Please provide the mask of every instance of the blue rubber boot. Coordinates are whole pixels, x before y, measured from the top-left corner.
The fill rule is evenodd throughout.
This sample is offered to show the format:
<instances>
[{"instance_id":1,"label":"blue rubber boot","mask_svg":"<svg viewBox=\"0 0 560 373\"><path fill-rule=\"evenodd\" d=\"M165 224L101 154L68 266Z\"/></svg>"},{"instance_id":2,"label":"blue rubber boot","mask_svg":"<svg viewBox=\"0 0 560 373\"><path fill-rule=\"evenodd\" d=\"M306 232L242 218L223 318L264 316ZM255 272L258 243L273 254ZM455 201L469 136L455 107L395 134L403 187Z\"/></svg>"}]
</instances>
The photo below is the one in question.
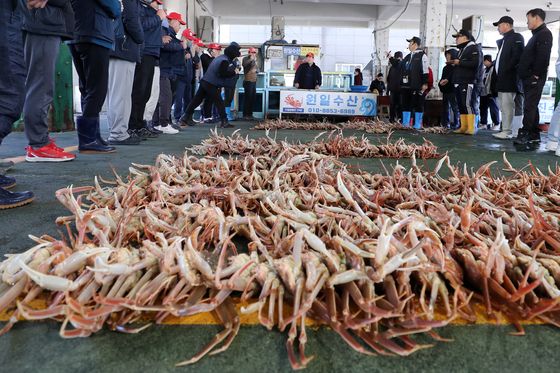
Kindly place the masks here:
<instances>
[{"instance_id":1,"label":"blue rubber boot","mask_svg":"<svg viewBox=\"0 0 560 373\"><path fill-rule=\"evenodd\" d=\"M418 130L422 128L423 113L415 113L415 120L413 128Z\"/></svg>"},{"instance_id":2,"label":"blue rubber boot","mask_svg":"<svg viewBox=\"0 0 560 373\"><path fill-rule=\"evenodd\" d=\"M231 111L231 107L227 107L225 108L228 121L234 121L235 119Z\"/></svg>"},{"instance_id":3,"label":"blue rubber boot","mask_svg":"<svg viewBox=\"0 0 560 373\"><path fill-rule=\"evenodd\" d=\"M78 116L76 121L79 143L79 151L82 153L111 153L116 151L114 147L105 145L100 141L99 118Z\"/></svg>"},{"instance_id":4,"label":"blue rubber boot","mask_svg":"<svg viewBox=\"0 0 560 373\"><path fill-rule=\"evenodd\" d=\"M402 124L404 127L408 127L410 126L411 116L411 112L403 112L402 115Z\"/></svg>"}]
</instances>

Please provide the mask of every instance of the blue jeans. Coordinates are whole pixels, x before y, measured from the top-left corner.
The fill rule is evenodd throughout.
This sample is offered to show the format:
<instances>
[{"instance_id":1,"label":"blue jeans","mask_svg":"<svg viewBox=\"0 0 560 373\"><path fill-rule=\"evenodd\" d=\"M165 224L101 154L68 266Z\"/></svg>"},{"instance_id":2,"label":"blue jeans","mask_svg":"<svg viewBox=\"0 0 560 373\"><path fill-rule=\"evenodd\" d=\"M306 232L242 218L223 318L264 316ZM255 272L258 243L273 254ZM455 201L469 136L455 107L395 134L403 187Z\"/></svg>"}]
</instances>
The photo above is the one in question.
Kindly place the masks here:
<instances>
[{"instance_id":1,"label":"blue jeans","mask_svg":"<svg viewBox=\"0 0 560 373\"><path fill-rule=\"evenodd\" d=\"M448 126L452 122L455 128L459 125L460 119L459 109L456 97L455 92L448 93L443 93L442 114L442 126ZM452 115L452 117L449 116Z\"/></svg>"},{"instance_id":2,"label":"blue jeans","mask_svg":"<svg viewBox=\"0 0 560 373\"><path fill-rule=\"evenodd\" d=\"M23 18L22 9L18 8L12 9L12 2L4 0L0 2L0 143L12 130L13 123L18 120L21 114L24 102L26 72L24 60L23 47L23 39L21 30Z\"/></svg>"},{"instance_id":3,"label":"blue jeans","mask_svg":"<svg viewBox=\"0 0 560 373\"><path fill-rule=\"evenodd\" d=\"M178 79L176 83L176 89L173 103L174 107L173 116L177 121L182 115L186 109L192 99L192 85L184 80Z\"/></svg>"}]
</instances>

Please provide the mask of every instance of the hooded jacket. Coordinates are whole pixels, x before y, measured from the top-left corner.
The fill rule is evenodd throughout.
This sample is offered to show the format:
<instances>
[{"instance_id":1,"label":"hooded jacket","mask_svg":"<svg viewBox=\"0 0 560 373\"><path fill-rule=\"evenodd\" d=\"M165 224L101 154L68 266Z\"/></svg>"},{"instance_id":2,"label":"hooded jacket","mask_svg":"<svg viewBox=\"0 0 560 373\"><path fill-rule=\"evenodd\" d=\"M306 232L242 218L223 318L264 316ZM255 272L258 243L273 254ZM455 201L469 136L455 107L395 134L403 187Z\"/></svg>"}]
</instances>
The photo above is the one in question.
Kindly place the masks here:
<instances>
[{"instance_id":1,"label":"hooded jacket","mask_svg":"<svg viewBox=\"0 0 560 373\"><path fill-rule=\"evenodd\" d=\"M224 50L224 54L217 57L212 61L202 79L210 84L219 87L231 88L235 87L238 77L236 70L239 66L236 58L240 56L240 47L237 43L233 42Z\"/></svg>"},{"instance_id":2,"label":"hooded jacket","mask_svg":"<svg viewBox=\"0 0 560 373\"><path fill-rule=\"evenodd\" d=\"M454 67L453 78L453 84L476 84L479 80L482 69L482 61L483 57L480 52L479 48L474 41L468 41L459 45L458 44L459 52L458 58L460 63Z\"/></svg>"}]
</instances>

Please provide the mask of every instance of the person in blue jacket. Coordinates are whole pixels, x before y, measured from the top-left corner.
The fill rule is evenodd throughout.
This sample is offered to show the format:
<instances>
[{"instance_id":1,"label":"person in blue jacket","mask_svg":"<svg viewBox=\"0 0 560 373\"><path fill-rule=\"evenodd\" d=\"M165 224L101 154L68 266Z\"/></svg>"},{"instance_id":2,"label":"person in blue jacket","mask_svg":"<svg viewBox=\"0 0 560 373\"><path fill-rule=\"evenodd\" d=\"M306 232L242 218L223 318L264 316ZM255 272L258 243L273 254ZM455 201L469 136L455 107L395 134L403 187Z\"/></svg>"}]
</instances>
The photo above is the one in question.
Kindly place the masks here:
<instances>
[{"instance_id":1,"label":"person in blue jacket","mask_svg":"<svg viewBox=\"0 0 560 373\"><path fill-rule=\"evenodd\" d=\"M158 130L166 134L177 134L179 131L171 126L170 118L173 101L173 91L178 75L183 73L185 64L184 55L184 49L181 40L176 37L182 25L186 24L183 20L181 14L175 12L171 12L167 15L168 27L162 27L162 31L163 45L160 54L160 91L158 103L158 107L152 119L152 125Z\"/></svg>"},{"instance_id":2,"label":"person in blue jacket","mask_svg":"<svg viewBox=\"0 0 560 373\"><path fill-rule=\"evenodd\" d=\"M140 137L128 134L128 124L132 108L132 89L136 64L141 61L141 48L144 41L144 32L139 18L140 6L139 0L122 0L123 9L121 17L117 19L115 31L116 39L115 50L111 52L109 66L109 85L107 97L107 116L110 130L109 141L110 145L137 145L142 141Z\"/></svg>"},{"instance_id":3,"label":"person in blue jacket","mask_svg":"<svg viewBox=\"0 0 560 373\"><path fill-rule=\"evenodd\" d=\"M100 120L99 115L106 97L108 86L108 75L110 51L114 48L115 42L114 22L121 14L121 5L119 0L71 0L75 15L75 23L74 38L70 43L70 49L78 76L81 95L82 115L76 119L79 144L79 152L84 153L110 153L116 150L111 146L101 138L100 129Z\"/></svg>"}]
</instances>

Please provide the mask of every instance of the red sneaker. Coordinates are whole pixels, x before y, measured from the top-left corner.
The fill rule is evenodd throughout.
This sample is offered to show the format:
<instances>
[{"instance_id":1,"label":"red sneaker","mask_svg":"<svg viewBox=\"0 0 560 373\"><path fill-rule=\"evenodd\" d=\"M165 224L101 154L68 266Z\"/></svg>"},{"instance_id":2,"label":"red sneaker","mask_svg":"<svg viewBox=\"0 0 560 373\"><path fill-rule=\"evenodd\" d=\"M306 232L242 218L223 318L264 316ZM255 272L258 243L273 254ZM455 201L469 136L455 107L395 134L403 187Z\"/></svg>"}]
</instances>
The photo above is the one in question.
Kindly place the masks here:
<instances>
[{"instance_id":1,"label":"red sneaker","mask_svg":"<svg viewBox=\"0 0 560 373\"><path fill-rule=\"evenodd\" d=\"M26 147L27 152L26 157L26 161L31 162L60 162L71 161L77 157L73 154L66 152L61 148L56 145L52 139L47 145L46 145L38 149L34 149L30 146Z\"/></svg>"}]
</instances>

